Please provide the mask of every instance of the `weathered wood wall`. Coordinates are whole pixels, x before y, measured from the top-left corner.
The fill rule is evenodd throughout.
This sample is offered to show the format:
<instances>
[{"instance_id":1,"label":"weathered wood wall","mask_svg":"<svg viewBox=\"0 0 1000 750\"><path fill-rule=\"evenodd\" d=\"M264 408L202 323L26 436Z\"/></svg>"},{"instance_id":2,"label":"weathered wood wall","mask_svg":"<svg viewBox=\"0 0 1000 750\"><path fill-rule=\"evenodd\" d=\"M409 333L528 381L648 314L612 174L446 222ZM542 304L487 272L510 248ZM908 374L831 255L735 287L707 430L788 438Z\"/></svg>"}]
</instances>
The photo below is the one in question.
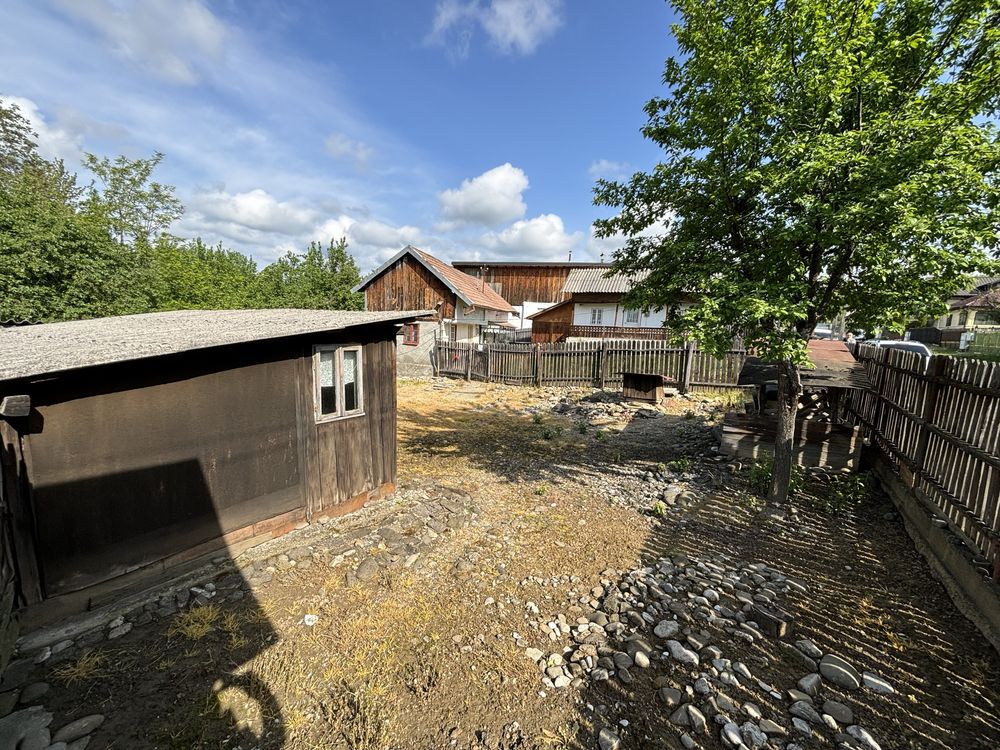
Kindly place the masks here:
<instances>
[{"instance_id":1,"label":"weathered wood wall","mask_svg":"<svg viewBox=\"0 0 1000 750\"><path fill-rule=\"evenodd\" d=\"M556 303L565 299L562 289L571 269L565 266L523 266L482 263L469 263L467 264L453 264L456 268L475 278L484 278L510 305L521 305L528 301Z\"/></svg>"},{"instance_id":2,"label":"weathered wood wall","mask_svg":"<svg viewBox=\"0 0 1000 750\"><path fill-rule=\"evenodd\" d=\"M372 311L424 310L436 310L436 319L453 319L455 315L455 294L424 266L408 254L403 256L376 278L365 288L366 302L366 309Z\"/></svg>"},{"instance_id":3,"label":"weathered wood wall","mask_svg":"<svg viewBox=\"0 0 1000 750\"><path fill-rule=\"evenodd\" d=\"M983 557L992 562L994 580L1000 580L1000 364L946 356L932 356L928 362L918 354L885 347L851 345L856 357L864 364L872 385L872 391L853 391L848 411L920 502Z\"/></svg>"},{"instance_id":4,"label":"weathered wood wall","mask_svg":"<svg viewBox=\"0 0 1000 750\"><path fill-rule=\"evenodd\" d=\"M350 510L395 481L395 326L378 325L331 333L224 347L64 374L35 383L4 383L0 390L32 395L33 411L17 431L4 430L5 458L18 438L23 444L26 481L13 501L30 519L14 530L23 588L37 590L27 603L85 595L127 574L182 564L200 550L208 551L286 527L315 514L336 514ZM315 344L362 344L364 414L317 425L313 406L312 355Z\"/></svg>"}]
</instances>

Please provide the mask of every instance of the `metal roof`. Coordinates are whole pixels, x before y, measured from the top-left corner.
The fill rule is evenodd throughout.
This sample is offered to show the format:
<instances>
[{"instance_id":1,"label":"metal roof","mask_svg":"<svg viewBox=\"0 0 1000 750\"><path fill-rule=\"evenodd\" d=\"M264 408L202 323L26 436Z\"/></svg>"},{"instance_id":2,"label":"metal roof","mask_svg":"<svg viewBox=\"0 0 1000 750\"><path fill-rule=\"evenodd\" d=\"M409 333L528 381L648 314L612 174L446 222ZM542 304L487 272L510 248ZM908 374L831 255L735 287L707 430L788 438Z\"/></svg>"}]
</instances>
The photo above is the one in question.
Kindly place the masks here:
<instances>
[{"instance_id":1,"label":"metal roof","mask_svg":"<svg viewBox=\"0 0 1000 750\"><path fill-rule=\"evenodd\" d=\"M870 384L863 365L857 361L842 341L813 339L808 342L808 354L814 365L813 369L800 368L800 376L803 386L808 389L832 387L863 389L869 388ZM740 374L739 385L757 385L777 381L777 369L774 363L764 362L756 357L748 357Z\"/></svg>"},{"instance_id":2,"label":"metal roof","mask_svg":"<svg viewBox=\"0 0 1000 750\"><path fill-rule=\"evenodd\" d=\"M571 294L578 293L613 293L624 294L631 290L635 283L645 278L648 273L640 273L631 275L619 274L607 275L610 266L605 266L594 268L575 268L570 271L562 289L563 293Z\"/></svg>"},{"instance_id":3,"label":"metal roof","mask_svg":"<svg viewBox=\"0 0 1000 750\"><path fill-rule=\"evenodd\" d=\"M499 294L484 282L448 265L435 257L411 245L408 245L376 269L351 291L363 291L367 286L404 256L409 255L419 262L469 306L489 309L505 312L514 312L514 308Z\"/></svg>"},{"instance_id":4,"label":"metal roof","mask_svg":"<svg viewBox=\"0 0 1000 750\"><path fill-rule=\"evenodd\" d=\"M596 262L528 261L501 261L479 260L477 261L454 261L451 265L457 268L478 267L500 268L509 267L537 267L574 269L579 268L610 268L610 264Z\"/></svg>"},{"instance_id":5,"label":"metal roof","mask_svg":"<svg viewBox=\"0 0 1000 750\"><path fill-rule=\"evenodd\" d=\"M210 310L161 312L14 327L0 329L0 381L41 376L70 370L234 344L345 329L375 323L402 322L433 314L429 310L377 312L272 309L268 310Z\"/></svg>"}]
</instances>

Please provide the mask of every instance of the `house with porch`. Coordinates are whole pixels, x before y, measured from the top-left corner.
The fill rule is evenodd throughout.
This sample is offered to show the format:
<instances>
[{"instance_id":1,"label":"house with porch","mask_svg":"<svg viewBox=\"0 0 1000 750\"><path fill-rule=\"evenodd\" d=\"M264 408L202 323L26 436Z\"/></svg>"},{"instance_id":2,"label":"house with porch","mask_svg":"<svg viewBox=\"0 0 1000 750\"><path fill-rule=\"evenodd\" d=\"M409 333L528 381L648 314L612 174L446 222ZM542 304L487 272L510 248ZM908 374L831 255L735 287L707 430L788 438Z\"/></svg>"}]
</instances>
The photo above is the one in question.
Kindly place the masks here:
<instances>
[{"instance_id":1,"label":"house with porch","mask_svg":"<svg viewBox=\"0 0 1000 750\"><path fill-rule=\"evenodd\" d=\"M930 321L926 327L913 328L908 331L911 339L949 347L959 347L963 334L971 334L977 331L1000 331L1000 276L976 277L969 288L957 292L948 299L948 313Z\"/></svg>"},{"instance_id":2,"label":"house with porch","mask_svg":"<svg viewBox=\"0 0 1000 750\"><path fill-rule=\"evenodd\" d=\"M564 300L528 317L532 322L532 343L548 343L603 338L642 339L667 339L670 333L664 326L667 312L662 309L646 311L627 307L623 301L626 294L642 276L619 274L608 275L608 266L570 269L562 289Z\"/></svg>"}]
</instances>

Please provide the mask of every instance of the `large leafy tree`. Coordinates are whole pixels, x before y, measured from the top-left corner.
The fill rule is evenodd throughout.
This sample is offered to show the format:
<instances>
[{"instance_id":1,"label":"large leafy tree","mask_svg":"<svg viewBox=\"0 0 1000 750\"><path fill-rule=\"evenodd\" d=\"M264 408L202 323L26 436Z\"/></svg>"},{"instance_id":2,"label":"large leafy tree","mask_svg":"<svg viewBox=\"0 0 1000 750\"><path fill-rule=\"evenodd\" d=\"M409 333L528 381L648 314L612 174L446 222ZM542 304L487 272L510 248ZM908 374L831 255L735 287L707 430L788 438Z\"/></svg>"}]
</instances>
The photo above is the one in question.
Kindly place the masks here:
<instances>
[{"instance_id":1,"label":"large leafy tree","mask_svg":"<svg viewBox=\"0 0 1000 750\"><path fill-rule=\"evenodd\" d=\"M150 288L150 307L155 310L200 309L238 309L258 306L254 294L257 269L253 260L244 254L224 247L220 244L214 247L206 245L200 238L184 242L168 235L163 235L157 239L149 252Z\"/></svg>"},{"instance_id":2,"label":"large leafy tree","mask_svg":"<svg viewBox=\"0 0 1000 750\"><path fill-rule=\"evenodd\" d=\"M255 297L259 306L296 308L360 310L363 306L363 295L353 292L352 288L360 283L360 273L356 262L347 250L347 240L332 240L325 251L319 242L311 242L306 252L300 255L290 252L262 270L259 275Z\"/></svg>"},{"instance_id":3,"label":"large leafy tree","mask_svg":"<svg viewBox=\"0 0 1000 750\"><path fill-rule=\"evenodd\" d=\"M15 106L0 106L0 319L58 320L133 312L144 308L144 299L135 278L139 271L137 259L110 239L102 214L89 209L74 175L66 171L61 161L47 161L39 156L29 125Z\"/></svg>"},{"instance_id":4,"label":"large leafy tree","mask_svg":"<svg viewBox=\"0 0 1000 750\"><path fill-rule=\"evenodd\" d=\"M723 352L738 335L764 358L779 364L779 413L771 501L786 500L800 383L799 366L808 366L807 342L817 323L848 311L853 327L898 328L911 318L939 314L949 293L961 287L970 274L990 269L989 253L998 243L998 175L1000 148L994 120L1000 100L1000 10L993 0L674 0L679 57L667 60L663 76L668 93L647 103L644 135L664 149L663 162L626 182L598 182L595 202L619 212L596 223L599 236L628 238L614 260L618 272L650 271L633 293L632 305L667 308L669 324L690 332L710 351ZM700 304L682 311L679 299L696 294Z\"/></svg>"}]
</instances>

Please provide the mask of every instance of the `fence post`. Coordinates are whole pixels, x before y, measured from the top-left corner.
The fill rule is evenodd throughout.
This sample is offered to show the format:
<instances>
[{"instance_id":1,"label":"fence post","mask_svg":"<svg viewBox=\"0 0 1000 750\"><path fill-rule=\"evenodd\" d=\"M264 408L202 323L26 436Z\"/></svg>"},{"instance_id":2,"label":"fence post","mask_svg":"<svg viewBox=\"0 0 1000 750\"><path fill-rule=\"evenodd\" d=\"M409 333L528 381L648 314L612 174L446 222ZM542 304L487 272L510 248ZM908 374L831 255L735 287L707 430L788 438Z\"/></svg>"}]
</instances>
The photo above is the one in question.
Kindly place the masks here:
<instances>
[{"instance_id":1,"label":"fence post","mask_svg":"<svg viewBox=\"0 0 1000 750\"><path fill-rule=\"evenodd\" d=\"M535 366L536 386L542 386L541 354L541 345L537 344L533 346L535 353Z\"/></svg>"},{"instance_id":2,"label":"fence post","mask_svg":"<svg viewBox=\"0 0 1000 750\"><path fill-rule=\"evenodd\" d=\"M472 360L474 353L474 344L468 343L466 351L466 381L471 380Z\"/></svg>"},{"instance_id":3,"label":"fence post","mask_svg":"<svg viewBox=\"0 0 1000 750\"><path fill-rule=\"evenodd\" d=\"M923 471L930 434L929 424L933 419L941 384L940 382L948 359L940 355L934 355L931 359L927 375L927 387L922 411L920 417L918 440L913 459L913 463L910 469L912 473L908 478L911 490L916 486Z\"/></svg>"},{"instance_id":4,"label":"fence post","mask_svg":"<svg viewBox=\"0 0 1000 750\"><path fill-rule=\"evenodd\" d=\"M696 344L694 340L689 339L686 345L684 357L684 368L682 389L686 393L690 391L692 376L693 362Z\"/></svg>"},{"instance_id":5,"label":"fence post","mask_svg":"<svg viewBox=\"0 0 1000 750\"><path fill-rule=\"evenodd\" d=\"M492 350L492 346L488 345L486 347L486 382L492 382L491 377L491 368Z\"/></svg>"},{"instance_id":6,"label":"fence post","mask_svg":"<svg viewBox=\"0 0 1000 750\"><path fill-rule=\"evenodd\" d=\"M601 344L599 364L600 382L600 389L604 390L606 387L607 371L606 373L607 357L607 339L602 339Z\"/></svg>"}]
</instances>

